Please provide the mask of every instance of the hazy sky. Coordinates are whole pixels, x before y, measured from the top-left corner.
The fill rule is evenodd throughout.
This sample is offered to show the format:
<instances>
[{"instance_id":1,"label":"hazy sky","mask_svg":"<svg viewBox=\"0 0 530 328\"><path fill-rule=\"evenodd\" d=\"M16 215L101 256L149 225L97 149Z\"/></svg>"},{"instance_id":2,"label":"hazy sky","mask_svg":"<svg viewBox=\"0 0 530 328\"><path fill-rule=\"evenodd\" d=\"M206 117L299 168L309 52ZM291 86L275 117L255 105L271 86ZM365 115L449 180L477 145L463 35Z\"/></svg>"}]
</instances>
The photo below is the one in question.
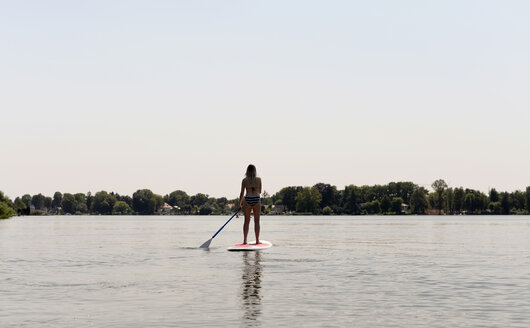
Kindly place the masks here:
<instances>
[{"instance_id":1,"label":"hazy sky","mask_svg":"<svg viewBox=\"0 0 530 328\"><path fill-rule=\"evenodd\" d=\"M163 195L179 188L191 194L201 192L217 197L236 198L247 163L255 163L269 194L289 185L312 185L318 182L332 183L341 189L346 185L381 184L393 181L412 181L425 186L442 177L453 187L463 186L487 191L489 187L510 191L530 186L530 1L216 1L0 1L0 189L13 198L26 193L81 192L105 190L128 194L145 187Z\"/></svg>"}]
</instances>

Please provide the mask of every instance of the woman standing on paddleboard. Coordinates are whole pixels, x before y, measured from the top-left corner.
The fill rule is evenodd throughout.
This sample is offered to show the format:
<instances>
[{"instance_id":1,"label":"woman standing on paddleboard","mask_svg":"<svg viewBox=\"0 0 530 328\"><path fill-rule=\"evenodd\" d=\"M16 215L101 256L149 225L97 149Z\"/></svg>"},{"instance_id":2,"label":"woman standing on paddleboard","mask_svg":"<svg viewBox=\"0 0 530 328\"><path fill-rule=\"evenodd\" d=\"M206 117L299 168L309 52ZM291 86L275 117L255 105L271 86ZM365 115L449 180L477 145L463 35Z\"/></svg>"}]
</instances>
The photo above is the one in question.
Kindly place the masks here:
<instances>
[{"instance_id":1,"label":"woman standing on paddleboard","mask_svg":"<svg viewBox=\"0 0 530 328\"><path fill-rule=\"evenodd\" d=\"M261 190L262 190L261 178L257 176L256 167L250 163L247 168L245 177L242 181L242 183L239 201L239 208L241 208L243 199L245 200L244 207L244 217L245 219L243 228L244 238L243 244L247 244L247 237L249 229L251 211L253 212L254 220L254 227L256 240L256 244L259 244L260 222L260 208L261 204L260 199ZM246 195L244 196L245 191L246 191Z\"/></svg>"}]
</instances>

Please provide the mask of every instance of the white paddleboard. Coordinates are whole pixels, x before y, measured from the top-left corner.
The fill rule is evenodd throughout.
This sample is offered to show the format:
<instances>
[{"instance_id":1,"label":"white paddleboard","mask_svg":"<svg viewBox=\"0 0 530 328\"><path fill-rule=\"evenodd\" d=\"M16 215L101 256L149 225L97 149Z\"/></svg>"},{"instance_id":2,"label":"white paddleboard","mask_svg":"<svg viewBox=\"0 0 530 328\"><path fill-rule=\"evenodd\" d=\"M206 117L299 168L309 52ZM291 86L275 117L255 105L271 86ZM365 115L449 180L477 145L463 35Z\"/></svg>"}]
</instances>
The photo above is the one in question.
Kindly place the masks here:
<instances>
[{"instance_id":1,"label":"white paddleboard","mask_svg":"<svg viewBox=\"0 0 530 328\"><path fill-rule=\"evenodd\" d=\"M247 244L238 244L231 246L226 249L229 251L254 251L268 248L272 247L272 243L271 243L267 241L261 240L259 244L256 244L255 241L251 242Z\"/></svg>"}]
</instances>

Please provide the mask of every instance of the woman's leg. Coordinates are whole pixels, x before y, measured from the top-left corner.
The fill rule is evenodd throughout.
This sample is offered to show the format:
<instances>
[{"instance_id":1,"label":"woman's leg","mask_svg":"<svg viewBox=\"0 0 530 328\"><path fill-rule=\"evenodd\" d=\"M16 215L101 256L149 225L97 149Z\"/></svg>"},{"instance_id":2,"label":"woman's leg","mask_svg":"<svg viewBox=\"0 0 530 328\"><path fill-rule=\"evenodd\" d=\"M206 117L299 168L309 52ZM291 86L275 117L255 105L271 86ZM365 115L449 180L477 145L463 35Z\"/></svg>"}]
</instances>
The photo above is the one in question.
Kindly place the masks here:
<instances>
[{"instance_id":1,"label":"woman's leg","mask_svg":"<svg viewBox=\"0 0 530 328\"><path fill-rule=\"evenodd\" d=\"M243 229L244 239L243 244L247 244L247 237L249 229L250 217L251 208L249 205L245 204L244 207L244 222Z\"/></svg>"},{"instance_id":2,"label":"woman's leg","mask_svg":"<svg viewBox=\"0 0 530 328\"><path fill-rule=\"evenodd\" d=\"M260 227L260 210L261 204L259 203L252 207L252 209L254 217L254 227L256 240L256 244L257 244L261 241L259 241Z\"/></svg>"}]
</instances>

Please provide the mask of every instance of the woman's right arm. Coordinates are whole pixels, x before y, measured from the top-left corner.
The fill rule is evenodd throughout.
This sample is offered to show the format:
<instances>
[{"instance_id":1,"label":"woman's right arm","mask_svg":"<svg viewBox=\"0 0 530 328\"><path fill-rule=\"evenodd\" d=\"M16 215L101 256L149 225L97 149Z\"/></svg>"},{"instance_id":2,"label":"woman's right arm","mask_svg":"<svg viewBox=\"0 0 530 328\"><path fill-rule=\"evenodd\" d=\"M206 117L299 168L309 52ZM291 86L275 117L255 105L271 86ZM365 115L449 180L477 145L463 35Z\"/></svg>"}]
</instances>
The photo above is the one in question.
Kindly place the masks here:
<instances>
[{"instance_id":1,"label":"woman's right arm","mask_svg":"<svg viewBox=\"0 0 530 328\"><path fill-rule=\"evenodd\" d=\"M243 179L242 181L240 194L239 201L239 205L238 209L240 209L242 205L242 202L244 194L245 184L245 180Z\"/></svg>"}]
</instances>

